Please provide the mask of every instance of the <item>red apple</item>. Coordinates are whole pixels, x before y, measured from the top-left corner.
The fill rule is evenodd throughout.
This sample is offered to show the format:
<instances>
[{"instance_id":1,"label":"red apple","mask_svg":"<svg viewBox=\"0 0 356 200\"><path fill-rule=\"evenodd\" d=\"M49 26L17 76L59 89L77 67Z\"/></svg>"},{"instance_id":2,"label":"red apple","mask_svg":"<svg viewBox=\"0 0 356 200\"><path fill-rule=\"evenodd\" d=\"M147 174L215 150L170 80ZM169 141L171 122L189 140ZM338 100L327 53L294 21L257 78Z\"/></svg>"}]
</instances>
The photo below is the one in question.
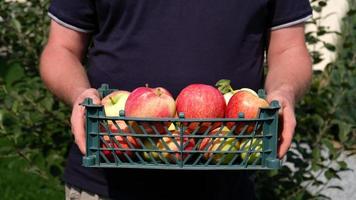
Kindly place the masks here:
<instances>
[{"instance_id":1,"label":"red apple","mask_svg":"<svg viewBox=\"0 0 356 200\"><path fill-rule=\"evenodd\" d=\"M170 137L166 136L160 139L157 144L158 149L162 150L163 151L175 151L173 152L163 152L159 154L160 157L163 162L164 160L163 158L167 159L168 161L174 163L178 160L181 161L185 159L190 154L188 153L183 153L183 155L181 155L180 151L182 144L184 147L184 151L189 151L193 150L195 146L195 142L194 139L185 137L183 139L183 144L181 141L180 135L179 131L175 131ZM175 141L174 141L172 137L174 137Z\"/></svg>"},{"instance_id":2,"label":"red apple","mask_svg":"<svg viewBox=\"0 0 356 200\"><path fill-rule=\"evenodd\" d=\"M140 146L135 138L130 136L117 136L113 137L115 138L109 137L108 135L104 135L103 138L107 144L107 145L103 142L102 141L101 147L104 148L117 148L128 149L127 151L119 150L113 150L117 156L124 159L127 158L123 155L125 154L129 156L130 157L132 157L134 153L133 151L130 151L130 149L135 148L140 148ZM112 159L113 157L112 150L111 150L105 149L107 150L103 150L104 155L109 159ZM114 142L114 138L117 140L115 141Z\"/></svg>"},{"instance_id":3,"label":"red apple","mask_svg":"<svg viewBox=\"0 0 356 200\"><path fill-rule=\"evenodd\" d=\"M128 126L125 121L120 120L116 120L118 121L115 121L116 125L111 121L109 121L108 125L110 130L111 130L112 133L130 133L129 127ZM121 130L121 132L120 132L118 128L122 129Z\"/></svg>"},{"instance_id":4,"label":"red apple","mask_svg":"<svg viewBox=\"0 0 356 200\"><path fill-rule=\"evenodd\" d=\"M183 112L185 114L185 118L223 118L224 116L226 105L224 97L219 90L209 85L201 84L192 84L183 89L178 96L176 100L177 106L177 112L179 113ZM219 123L213 123L205 122L200 124L198 123L190 123L187 128L191 131L193 131L199 127L198 132L199 133L205 132L209 126L212 126L211 131L221 124Z\"/></svg>"},{"instance_id":5,"label":"red apple","mask_svg":"<svg viewBox=\"0 0 356 200\"><path fill-rule=\"evenodd\" d=\"M103 133L107 133L109 130L112 133L130 133L129 127L128 126L125 121L121 120L116 120L115 122L110 120L107 120L107 124L102 123L101 125L100 123L100 131ZM120 129L121 131L118 130Z\"/></svg>"},{"instance_id":6,"label":"red apple","mask_svg":"<svg viewBox=\"0 0 356 200\"><path fill-rule=\"evenodd\" d=\"M129 130L127 125L124 121L120 120L116 120L114 124L112 121L109 121L107 129L103 127L105 126L100 126L100 131L107 134L103 136L103 138L106 142L108 145L102 142L101 147L104 148L121 148L125 149L140 148L140 146L136 138L132 136L117 136L119 135L114 136L117 142L115 142L113 138L108 135L110 134L106 132L110 131L112 134L119 133L129 133ZM115 154L124 159L126 158L123 154L129 155L127 156L132 157L134 152L130 151L114 150ZM112 151L110 150L103 150L103 152L108 159L113 159ZM122 129L121 130L120 132L118 128Z\"/></svg>"},{"instance_id":7,"label":"red apple","mask_svg":"<svg viewBox=\"0 0 356 200\"><path fill-rule=\"evenodd\" d=\"M161 87L151 88L147 87L140 87L136 89L131 93L126 102L125 108L125 112L127 117L147 118L169 118L174 117L176 110L176 105L174 100L171 94L165 89ZM154 133L154 131L151 127L151 125L154 125L159 133L165 132L164 126L169 127L170 123L163 124L161 123L141 123L147 133ZM130 122L137 133L143 133L136 122Z\"/></svg>"},{"instance_id":8,"label":"red apple","mask_svg":"<svg viewBox=\"0 0 356 200\"><path fill-rule=\"evenodd\" d=\"M208 138L208 137L203 139L199 147L200 152L201 151L210 151L205 153L204 154L204 158L207 160L212 157L212 162L215 163L227 164L231 162L236 156L236 153L222 153L224 152L237 151L239 150L240 142L235 138L229 137L226 135L230 132L229 131L228 129L224 127L224 129L223 129L219 132L220 128L218 128L212 131L209 135L223 136L227 136L226 137L214 138ZM214 151L221 151L221 153L214 153Z\"/></svg>"},{"instance_id":9,"label":"red apple","mask_svg":"<svg viewBox=\"0 0 356 200\"><path fill-rule=\"evenodd\" d=\"M110 141L106 141L108 145L105 145L105 143L101 143L101 148L104 148L104 150L102 150L102 151L107 159L112 160L114 157L111 150L105 149L108 148L118 148L118 145ZM116 156L117 155L119 155L122 153L118 151L115 151Z\"/></svg>"},{"instance_id":10,"label":"red apple","mask_svg":"<svg viewBox=\"0 0 356 200\"><path fill-rule=\"evenodd\" d=\"M239 114L239 113L243 113L245 119L253 119L258 117L260 110L260 108L267 107L269 106L268 102L264 99L258 97L258 96L253 90L249 89L240 89L232 96L227 106L226 111L225 117L228 118L237 118ZM226 125L231 129L235 125L237 125L235 131L236 134L239 134L245 127L247 124L247 127L245 131L246 133L250 133L253 131L255 123L238 123L230 122Z\"/></svg>"}]
</instances>

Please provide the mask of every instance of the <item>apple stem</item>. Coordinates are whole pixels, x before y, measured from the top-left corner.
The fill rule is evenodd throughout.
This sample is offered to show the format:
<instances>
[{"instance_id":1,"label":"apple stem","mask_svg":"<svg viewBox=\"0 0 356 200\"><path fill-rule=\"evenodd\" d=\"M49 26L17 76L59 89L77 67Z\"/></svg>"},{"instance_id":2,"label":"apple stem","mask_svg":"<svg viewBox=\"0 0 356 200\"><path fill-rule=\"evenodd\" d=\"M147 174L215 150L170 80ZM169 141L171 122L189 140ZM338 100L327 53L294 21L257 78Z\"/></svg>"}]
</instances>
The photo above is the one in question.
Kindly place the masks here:
<instances>
[{"instance_id":1,"label":"apple stem","mask_svg":"<svg viewBox=\"0 0 356 200\"><path fill-rule=\"evenodd\" d=\"M160 88L157 88L157 95L160 96L161 96L162 93Z\"/></svg>"},{"instance_id":2,"label":"apple stem","mask_svg":"<svg viewBox=\"0 0 356 200\"><path fill-rule=\"evenodd\" d=\"M232 88L230 84L228 88L230 92L235 93L233 88Z\"/></svg>"},{"instance_id":3,"label":"apple stem","mask_svg":"<svg viewBox=\"0 0 356 200\"><path fill-rule=\"evenodd\" d=\"M148 82L147 84L146 82L145 87L148 88L149 86Z\"/></svg>"},{"instance_id":4,"label":"apple stem","mask_svg":"<svg viewBox=\"0 0 356 200\"><path fill-rule=\"evenodd\" d=\"M110 100L112 104L115 104L115 102L113 98L111 97L109 97Z\"/></svg>"}]
</instances>

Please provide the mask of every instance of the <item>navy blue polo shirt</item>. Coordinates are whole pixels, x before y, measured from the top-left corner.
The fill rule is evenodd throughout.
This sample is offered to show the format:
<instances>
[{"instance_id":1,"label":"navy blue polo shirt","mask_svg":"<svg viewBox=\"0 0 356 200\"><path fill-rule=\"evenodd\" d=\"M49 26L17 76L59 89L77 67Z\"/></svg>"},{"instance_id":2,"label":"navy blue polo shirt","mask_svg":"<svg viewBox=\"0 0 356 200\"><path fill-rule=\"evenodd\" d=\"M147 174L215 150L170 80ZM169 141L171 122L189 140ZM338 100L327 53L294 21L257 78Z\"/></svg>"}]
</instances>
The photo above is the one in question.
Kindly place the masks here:
<instances>
[{"instance_id":1,"label":"navy blue polo shirt","mask_svg":"<svg viewBox=\"0 0 356 200\"><path fill-rule=\"evenodd\" d=\"M53 20L66 27L76 31L92 34L92 44L87 54L88 76L92 87L98 88L102 83L109 83L111 87L128 90L132 90L147 83L152 87L162 86L172 92L175 97L183 87L193 83L215 84L220 79L230 79L234 88L248 87L256 90L263 87L263 64L268 35L271 31L304 22L310 17L312 11L308 0L154 0L52 0L49 10L49 15ZM145 196L168 199L167 195L183 197L185 192L190 192L198 198L205 197L220 199L235 197L253 197L253 186L246 173L228 172L204 172L190 171L180 172L174 171L93 169L81 167L81 155L77 146L73 145L69 155L64 177L66 183L106 197L120 197L120 199L141 199Z\"/></svg>"}]
</instances>

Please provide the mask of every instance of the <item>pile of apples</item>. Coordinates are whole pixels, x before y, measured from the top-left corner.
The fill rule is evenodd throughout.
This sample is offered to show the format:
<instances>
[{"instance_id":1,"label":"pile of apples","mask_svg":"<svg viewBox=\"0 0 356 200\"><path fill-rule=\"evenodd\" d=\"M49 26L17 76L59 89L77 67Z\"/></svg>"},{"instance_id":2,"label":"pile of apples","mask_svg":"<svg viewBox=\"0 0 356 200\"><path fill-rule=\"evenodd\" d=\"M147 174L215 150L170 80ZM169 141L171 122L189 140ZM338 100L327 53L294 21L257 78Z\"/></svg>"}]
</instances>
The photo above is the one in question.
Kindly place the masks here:
<instances>
[{"instance_id":1,"label":"pile of apples","mask_svg":"<svg viewBox=\"0 0 356 200\"><path fill-rule=\"evenodd\" d=\"M104 107L105 115L111 117L118 117L121 110L124 110L125 117L132 118L176 118L179 114L184 113L184 119L204 119L207 121L201 122L184 122L183 124L185 137L181 138L178 127L169 122L157 122L119 121L107 121L107 126L101 128L101 132L108 132L115 133L106 135L101 138L101 143L102 151L107 159L113 159L114 155L124 159L132 157L140 152L134 150L141 149L149 149L150 151L142 152L142 157L148 161L161 161L173 163L189 158L189 152L194 150L199 153L204 153L203 157L208 160L214 163L227 164L234 161L236 158L234 151L251 149L261 151L262 144L262 140L250 139L242 141L228 135L249 134L255 129L253 124L247 125L234 122L229 122L225 124L221 122L209 122L209 119L224 118L237 118L242 112L245 119L253 119L258 117L260 108L269 106L266 100L262 99L252 89L247 89L233 90L224 94L216 88L212 86L204 84L191 84L182 90L175 100L168 90L162 87L151 88L147 86L137 88L131 92L120 90L115 91L103 98L101 103ZM260 153L241 153L241 158L251 163L260 156ZM134 132L142 136L129 136ZM189 137L189 135L203 135L200 137ZM179 153L180 149L185 149L183 154ZM213 153L218 150L221 153ZM204 136L209 134L209 138ZM225 151L230 153L222 153Z\"/></svg>"}]
</instances>

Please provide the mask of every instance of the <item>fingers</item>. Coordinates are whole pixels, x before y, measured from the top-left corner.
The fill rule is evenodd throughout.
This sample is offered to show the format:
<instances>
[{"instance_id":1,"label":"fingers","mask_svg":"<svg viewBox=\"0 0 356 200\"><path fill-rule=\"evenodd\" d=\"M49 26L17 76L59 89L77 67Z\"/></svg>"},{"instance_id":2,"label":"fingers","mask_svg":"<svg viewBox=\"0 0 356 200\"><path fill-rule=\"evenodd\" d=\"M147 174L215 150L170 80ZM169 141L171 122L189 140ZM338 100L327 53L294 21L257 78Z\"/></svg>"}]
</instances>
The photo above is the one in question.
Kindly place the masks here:
<instances>
[{"instance_id":1,"label":"fingers","mask_svg":"<svg viewBox=\"0 0 356 200\"><path fill-rule=\"evenodd\" d=\"M85 154L86 152L85 143L86 145L85 136L85 131L84 127L85 121L85 109L83 106L79 105L74 105L73 108L71 118L71 129L75 139L75 141L79 148L82 153Z\"/></svg>"},{"instance_id":2,"label":"fingers","mask_svg":"<svg viewBox=\"0 0 356 200\"><path fill-rule=\"evenodd\" d=\"M79 105L83 102L85 98L90 98L92 99L94 104L100 104L100 102L99 93L94 89L89 89L87 90L86 90L76 99L74 104L73 105L71 119L71 129L75 139L75 141L79 148L82 153L85 154L86 152L85 121L85 110L84 106Z\"/></svg>"},{"instance_id":3,"label":"fingers","mask_svg":"<svg viewBox=\"0 0 356 200\"><path fill-rule=\"evenodd\" d=\"M293 102L291 102L290 98L287 98L288 95L285 95L280 93L276 93L269 96L267 98L270 103L272 100L276 100L280 102L281 108L279 111L280 118L279 122L281 123L279 127L280 127L281 133L279 137L278 156L279 158L283 158L288 151L293 139L295 129L296 125L296 121Z\"/></svg>"},{"instance_id":4,"label":"fingers","mask_svg":"<svg viewBox=\"0 0 356 200\"><path fill-rule=\"evenodd\" d=\"M278 157L280 158L284 157L286 153L287 153L292 141L294 135L294 131L296 126L296 121L294 112L293 108L289 107L284 107L282 112L283 112L281 116L282 120L281 119L282 125L282 132L280 136L278 153Z\"/></svg>"},{"instance_id":5,"label":"fingers","mask_svg":"<svg viewBox=\"0 0 356 200\"><path fill-rule=\"evenodd\" d=\"M95 89L91 88L86 90L76 99L75 104L79 104L83 102L85 98L90 98L92 99L94 104L100 104L101 101L99 95L98 91Z\"/></svg>"}]
</instances>

